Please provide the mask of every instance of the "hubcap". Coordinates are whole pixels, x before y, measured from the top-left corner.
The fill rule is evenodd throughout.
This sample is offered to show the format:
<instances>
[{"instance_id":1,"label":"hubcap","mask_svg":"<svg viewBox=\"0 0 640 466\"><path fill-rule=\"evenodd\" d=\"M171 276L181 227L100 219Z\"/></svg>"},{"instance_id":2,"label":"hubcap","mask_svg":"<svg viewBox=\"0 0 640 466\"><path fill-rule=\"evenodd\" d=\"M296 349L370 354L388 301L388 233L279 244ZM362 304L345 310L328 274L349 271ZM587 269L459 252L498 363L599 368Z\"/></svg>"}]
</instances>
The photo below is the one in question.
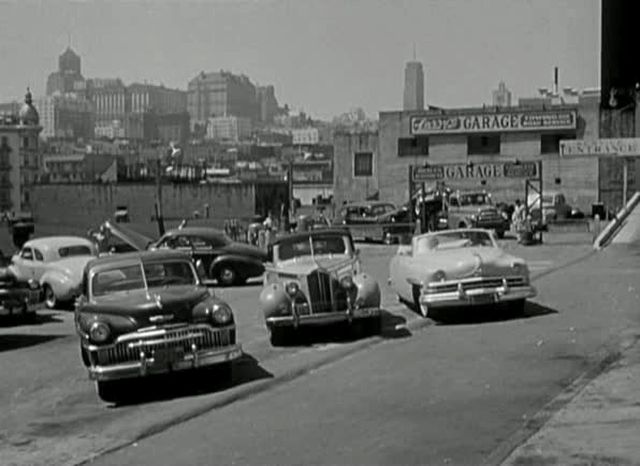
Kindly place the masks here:
<instances>
[{"instance_id":1,"label":"hubcap","mask_svg":"<svg viewBox=\"0 0 640 466\"><path fill-rule=\"evenodd\" d=\"M45 303L48 307L52 307L51 308L55 306L55 296L51 288L48 287L46 290L45 299Z\"/></svg>"},{"instance_id":2,"label":"hubcap","mask_svg":"<svg viewBox=\"0 0 640 466\"><path fill-rule=\"evenodd\" d=\"M232 282L234 278L234 274L233 270L226 268L222 270L221 275L221 279L226 283L230 283Z\"/></svg>"}]
</instances>

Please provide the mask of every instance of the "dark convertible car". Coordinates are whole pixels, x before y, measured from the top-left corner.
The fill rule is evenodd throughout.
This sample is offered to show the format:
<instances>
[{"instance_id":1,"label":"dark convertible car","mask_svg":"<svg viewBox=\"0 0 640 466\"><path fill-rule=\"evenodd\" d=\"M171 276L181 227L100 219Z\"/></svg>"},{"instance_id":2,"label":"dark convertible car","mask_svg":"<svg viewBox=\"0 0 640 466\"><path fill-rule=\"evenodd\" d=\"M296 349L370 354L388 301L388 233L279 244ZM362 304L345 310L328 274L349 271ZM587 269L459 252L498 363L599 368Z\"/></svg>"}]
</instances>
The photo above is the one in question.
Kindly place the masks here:
<instances>
[{"instance_id":1,"label":"dark convertible car","mask_svg":"<svg viewBox=\"0 0 640 466\"><path fill-rule=\"evenodd\" d=\"M231 240L223 231L207 227L186 227L169 230L158 240L154 241L120 224L117 225L107 221L101 227L102 240L105 244L100 249L106 252L123 252L150 249L175 249L188 253L196 263L203 267L207 279L216 280L219 285L228 286L241 284L251 278L261 276L264 271L264 264L267 260L267 253L258 247Z\"/></svg>"}]
</instances>

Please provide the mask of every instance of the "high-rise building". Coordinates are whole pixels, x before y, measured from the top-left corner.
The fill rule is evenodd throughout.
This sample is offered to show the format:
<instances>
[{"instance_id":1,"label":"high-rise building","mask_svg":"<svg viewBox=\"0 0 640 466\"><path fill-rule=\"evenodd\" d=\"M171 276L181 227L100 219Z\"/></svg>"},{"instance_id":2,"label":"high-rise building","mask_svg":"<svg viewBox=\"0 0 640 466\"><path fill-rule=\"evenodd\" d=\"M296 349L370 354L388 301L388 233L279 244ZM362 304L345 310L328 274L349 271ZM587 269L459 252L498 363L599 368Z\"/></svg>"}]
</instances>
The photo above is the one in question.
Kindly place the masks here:
<instances>
[{"instance_id":1,"label":"high-rise building","mask_svg":"<svg viewBox=\"0 0 640 466\"><path fill-rule=\"evenodd\" d=\"M411 61L406 64L405 71L403 105L403 110L424 110L424 76L422 64L416 61Z\"/></svg>"},{"instance_id":2,"label":"high-rise building","mask_svg":"<svg viewBox=\"0 0 640 466\"><path fill-rule=\"evenodd\" d=\"M36 105L39 110L42 131L41 135L44 139L55 138L78 139L76 138L91 139L94 135L94 117L95 113L93 105L90 101L81 96L74 94L59 95L55 94L36 99Z\"/></svg>"},{"instance_id":3,"label":"high-rise building","mask_svg":"<svg viewBox=\"0 0 640 466\"><path fill-rule=\"evenodd\" d=\"M81 58L69 47L59 56L58 63L58 70L52 73L48 76L46 88L46 95L52 95L58 93L63 94L72 92L76 92L83 87L84 78L81 73Z\"/></svg>"},{"instance_id":4,"label":"high-rise building","mask_svg":"<svg viewBox=\"0 0 640 466\"><path fill-rule=\"evenodd\" d=\"M192 129L206 128L209 118L233 116L248 118L254 121L259 120L260 108L258 102L256 88L246 76L233 74L225 71L208 73L202 72L192 79L188 85L187 105Z\"/></svg>"},{"instance_id":5,"label":"high-rise building","mask_svg":"<svg viewBox=\"0 0 640 466\"><path fill-rule=\"evenodd\" d=\"M23 105L17 115L3 117L0 121L0 212L27 212L31 210L30 201L30 186L36 181L39 165L39 145L38 136L42 128L39 124L39 114L32 102L32 94L28 91Z\"/></svg>"},{"instance_id":6,"label":"high-rise building","mask_svg":"<svg viewBox=\"0 0 640 466\"><path fill-rule=\"evenodd\" d=\"M274 119L278 112L278 103L275 94L274 86L269 85L267 86L261 86L257 88L258 101L259 105L259 118L262 123L273 123Z\"/></svg>"},{"instance_id":7,"label":"high-rise building","mask_svg":"<svg viewBox=\"0 0 640 466\"><path fill-rule=\"evenodd\" d=\"M492 105L500 107L507 107L511 106L511 100L512 94L508 89L503 81L500 81L497 89L492 91Z\"/></svg>"},{"instance_id":8,"label":"high-rise building","mask_svg":"<svg viewBox=\"0 0 640 466\"><path fill-rule=\"evenodd\" d=\"M245 117L227 116L209 118L208 124L206 130L206 139L216 140L220 141L237 142L248 139L251 135L252 129L251 119Z\"/></svg>"}]
</instances>

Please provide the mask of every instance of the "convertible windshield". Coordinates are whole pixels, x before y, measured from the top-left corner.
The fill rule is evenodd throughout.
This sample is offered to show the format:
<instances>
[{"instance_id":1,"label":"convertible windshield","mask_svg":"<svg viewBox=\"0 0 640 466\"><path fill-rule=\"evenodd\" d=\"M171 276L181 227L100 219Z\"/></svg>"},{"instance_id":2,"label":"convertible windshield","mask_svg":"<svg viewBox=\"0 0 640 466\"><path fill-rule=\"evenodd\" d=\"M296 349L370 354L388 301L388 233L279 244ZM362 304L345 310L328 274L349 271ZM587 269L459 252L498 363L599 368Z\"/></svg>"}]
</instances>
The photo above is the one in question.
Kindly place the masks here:
<instances>
[{"instance_id":1,"label":"convertible windshield","mask_svg":"<svg viewBox=\"0 0 640 466\"><path fill-rule=\"evenodd\" d=\"M415 247L416 252L434 251L470 247L494 247L494 243L491 237L487 232L481 231L472 231L450 232L433 234L418 238Z\"/></svg>"},{"instance_id":2,"label":"convertible windshield","mask_svg":"<svg viewBox=\"0 0 640 466\"><path fill-rule=\"evenodd\" d=\"M286 241L281 243L278 248L278 256L279 260L286 260L298 257L312 255L343 254L347 254L347 247L348 237L342 236L324 236L322 237L307 237L298 239L294 241Z\"/></svg>"},{"instance_id":3,"label":"convertible windshield","mask_svg":"<svg viewBox=\"0 0 640 466\"><path fill-rule=\"evenodd\" d=\"M192 285L197 283L196 275L190 263L185 261L167 261L116 267L96 273L92 280L92 296L101 296L111 293L136 290L171 285Z\"/></svg>"}]
</instances>

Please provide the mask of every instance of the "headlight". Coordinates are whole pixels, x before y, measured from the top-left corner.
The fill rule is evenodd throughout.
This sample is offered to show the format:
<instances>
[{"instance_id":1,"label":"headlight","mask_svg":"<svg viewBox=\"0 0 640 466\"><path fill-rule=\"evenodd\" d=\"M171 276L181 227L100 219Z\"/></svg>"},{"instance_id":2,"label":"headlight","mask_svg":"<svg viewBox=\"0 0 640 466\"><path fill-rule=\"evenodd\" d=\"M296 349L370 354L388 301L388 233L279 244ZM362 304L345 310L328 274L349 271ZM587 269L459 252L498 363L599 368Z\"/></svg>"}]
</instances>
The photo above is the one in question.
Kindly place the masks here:
<instances>
[{"instance_id":1,"label":"headlight","mask_svg":"<svg viewBox=\"0 0 640 466\"><path fill-rule=\"evenodd\" d=\"M285 289L287 294L291 297L295 296L298 292L299 290L299 286L297 282L288 282L286 285Z\"/></svg>"},{"instance_id":2,"label":"headlight","mask_svg":"<svg viewBox=\"0 0 640 466\"><path fill-rule=\"evenodd\" d=\"M472 214L470 218L474 223L477 219L477 215L476 214Z\"/></svg>"},{"instance_id":3,"label":"headlight","mask_svg":"<svg viewBox=\"0 0 640 466\"><path fill-rule=\"evenodd\" d=\"M340 281L340 284L343 288L348 289L352 289L355 285L353 279L351 275L346 275L348 276L344 276Z\"/></svg>"},{"instance_id":4,"label":"headlight","mask_svg":"<svg viewBox=\"0 0 640 466\"><path fill-rule=\"evenodd\" d=\"M109 327L106 323L97 321L92 324L89 331L89 335L91 340L96 343L102 343L108 340L111 332Z\"/></svg>"},{"instance_id":5,"label":"headlight","mask_svg":"<svg viewBox=\"0 0 640 466\"><path fill-rule=\"evenodd\" d=\"M213 307L212 319L216 324L223 325L231 322L233 318L233 314L231 310L227 305L221 304L214 304Z\"/></svg>"},{"instance_id":6,"label":"headlight","mask_svg":"<svg viewBox=\"0 0 640 466\"><path fill-rule=\"evenodd\" d=\"M444 271L443 270L439 270L434 273L433 278L434 281L443 281L446 279L446 275Z\"/></svg>"}]
</instances>

